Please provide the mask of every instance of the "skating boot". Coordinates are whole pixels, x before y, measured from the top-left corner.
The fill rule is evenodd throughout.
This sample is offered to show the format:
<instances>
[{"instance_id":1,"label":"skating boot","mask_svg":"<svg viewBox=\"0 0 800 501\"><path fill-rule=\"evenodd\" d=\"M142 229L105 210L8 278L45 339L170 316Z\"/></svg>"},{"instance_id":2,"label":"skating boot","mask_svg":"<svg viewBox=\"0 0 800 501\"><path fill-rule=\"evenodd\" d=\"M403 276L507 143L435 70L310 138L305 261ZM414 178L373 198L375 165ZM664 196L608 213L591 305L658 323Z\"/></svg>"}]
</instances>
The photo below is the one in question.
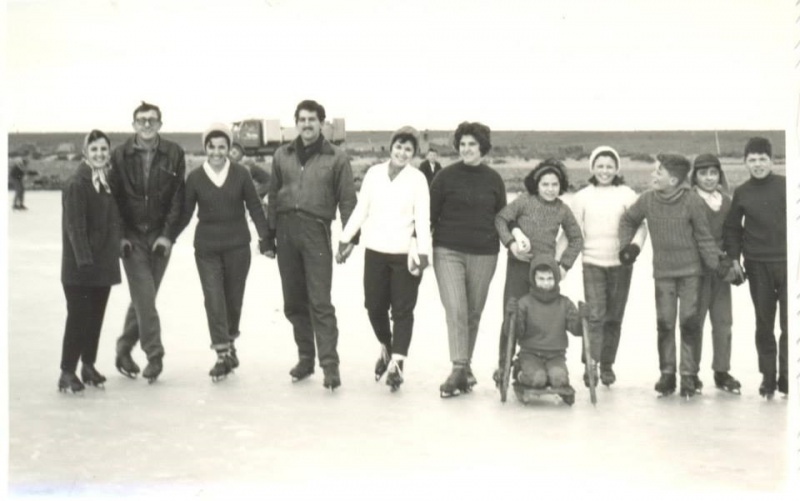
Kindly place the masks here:
<instances>
[{"instance_id":1,"label":"skating boot","mask_svg":"<svg viewBox=\"0 0 800 501\"><path fill-rule=\"evenodd\" d=\"M106 381L106 377L98 372L93 365L83 364L81 371L81 378L84 384L89 386L93 386L101 388L104 388L104 382Z\"/></svg>"},{"instance_id":2,"label":"skating boot","mask_svg":"<svg viewBox=\"0 0 800 501\"><path fill-rule=\"evenodd\" d=\"M308 377L314 373L314 360L309 358L301 358L298 362L289 372L289 373L292 378L292 382L297 382L302 380Z\"/></svg>"},{"instance_id":3,"label":"skating boot","mask_svg":"<svg viewBox=\"0 0 800 501\"><path fill-rule=\"evenodd\" d=\"M782 374L778 377L777 382L777 390L785 395L788 395L788 378L786 375Z\"/></svg>"},{"instance_id":4,"label":"skating boot","mask_svg":"<svg viewBox=\"0 0 800 501\"><path fill-rule=\"evenodd\" d=\"M215 364L209 372L209 374L213 382L217 382L227 377L227 375L233 372L234 364L233 358L229 350L221 350L217 352L217 360Z\"/></svg>"},{"instance_id":5,"label":"skating boot","mask_svg":"<svg viewBox=\"0 0 800 501\"><path fill-rule=\"evenodd\" d=\"M477 384L477 380L472 371L471 366L469 363L465 366L467 383L469 387L469 391Z\"/></svg>"},{"instance_id":6,"label":"skating boot","mask_svg":"<svg viewBox=\"0 0 800 501\"><path fill-rule=\"evenodd\" d=\"M697 393L696 380L696 376L692 375L682 375L680 383L680 396L686 398L687 400L692 397Z\"/></svg>"},{"instance_id":7,"label":"skating boot","mask_svg":"<svg viewBox=\"0 0 800 501\"><path fill-rule=\"evenodd\" d=\"M404 362L401 360L390 360L389 367L386 379L386 384L390 387L392 392L396 391L400 387L404 380L403 377L403 366Z\"/></svg>"},{"instance_id":8,"label":"skating boot","mask_svg":"<svg viewBox=\"0 0 800 501\"><path fill-rule=\"evenodd\" d=\"M69 389L73 393L77 393L83 391L85 388L84 384L79 380L77 376L74 372L62 371L58 383L58 388L60 392L67 392Z\"/></svg>"},{"instance_id":9,"label":"skating boot","mask_svg":"<svg viewBox=\"0 0 800 501\"><path fill-rule=\"evenodd\" d=\"M714 378L715 386L718 388L731 393L740 394L740 390L741 386L740 382L734 378L727 372L714 372Z\"/></svg>"},{"instance_id":10,"label":"skating boot","mask_svg":"<svg viewBox=\"0 0 800 501\"><path fill-rule=\"evenodd\" d=\"M453 370L446 380L440 387L440 394L441 398L447 398L460 395L469 392L471 388L467 378L467 371L466 366L454 365Z\"/></svg>"},{"instance_id":11,"label":"skating boot","mask_svg":"<svg viewBox=\"0 0 800 501\"><path fill-rule=\"evenodd\" d=\"M120 373L129 378L134 379L138 376L140 369L138 365L133 360L130 353L126 352L127 353L117 354L115 362L115 366Z\"/></svg>"},{"instance_id":12,"label":"skating boot","mask_svg":"<svg viewBox=\"0 0 800 501\"><path fill-rule=\"evenodd\" d=\"M675 374L671 373L662 373L662 374L659 380L655 385L655 390L663 396L668 396L675 392L676 386L676 378Z\"/></svg>"},{"instance_id":13,"label":"skating boot","mask_svg":"<svg viewBox=\"0 0 800 501\"><path fill-rule=\"evenodd\" d=\"M163 364L161 358L157 358L149 361L147 365L142 373L143 377L148 380L148 383L151 384L155 382L161 373L163 369Z\"/></svg>"},{"instance_id":14,"label":"skating boot","mask_svg":"<svg viewBox=\"0 0 800 501\"><path fill-rule=\"evenodd\" d=\"M768 399L772 399L774 395L776 388L776 375L773 373L765 373L761 384L759 388L759 394L764 397Z\"/></svg>"},{"instance_id":15,"label":"skating boot","mask_svg":"<svg viewBox=\"0 0 800 501\"><path fill-rule=\"evenodd\" d=\"M333 391L341 385L341 381L340 377L338 364L329 364L322 367L323 369L323 374L324 378L323 382L323 386Z\"/></svg>"},{"instance_id":16,"label":"skating boot","mask_svg":"<svg viewBox=\"0 0 800 501\"><path fill-rule=\"evenodd\" d=\"M500 389L502 382L502 380L503 370L499 368L493 372L492 378L495 384L496 388Z\"/></svg>"},{"instance_id":17,"label":"skating boot","mask_svg":"<svg viewBox=\"0 0 800 501\"><path fill-rule=\"evenodd\" d=\"M703 384L702 382L697 375L693 376L695 388L697 393L701 393L702 392Z\"/></svg>"},{"instance_id":18,"label":"skating boot","mask_svg":"<svg viewBox=\"0 0 800 501\"><path fill-rule=\"evenodd\" d=\"M234 345L234 344L233 340L230 345L230 357L232 365L232 369L238 368L239 366L239 360L238 358L236 349Z\"/></svg>"},{"instance_id":19,"label":"skating boot","mask_svg":"<svg viewBox=\"0 0 800 501\"><path fill-rule=\"evenodd\" d=\"M600 380L602 384L608 387L616 382L616 377L611 364L606 365L601 363L600 370Z\"/></svg>"},{"instance_id":20,"label":"skating boot","mask_svg":"<svg viewBox=\"0 0 800 501\"><path fill-rule=\"evenodd\" d=\"M390 351L386 346L382 344L381 347L381 353L375 365L374 373L376 382L379 381L386 372L389 366L391 359L391 355Z\"/></svg>"}]
</instances>

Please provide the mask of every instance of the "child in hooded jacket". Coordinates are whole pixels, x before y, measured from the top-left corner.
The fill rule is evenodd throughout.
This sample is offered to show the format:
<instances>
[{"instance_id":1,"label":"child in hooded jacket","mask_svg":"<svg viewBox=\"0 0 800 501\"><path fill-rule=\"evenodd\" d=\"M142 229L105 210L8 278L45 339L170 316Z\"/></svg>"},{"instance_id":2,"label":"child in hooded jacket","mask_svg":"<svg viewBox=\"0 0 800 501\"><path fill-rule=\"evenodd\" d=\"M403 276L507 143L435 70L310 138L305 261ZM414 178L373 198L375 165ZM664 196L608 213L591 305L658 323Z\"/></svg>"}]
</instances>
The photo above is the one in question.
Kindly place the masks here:
<instances>
[{"instance_id":1,"label":"child in hooded jacket","mask_svg":"<svg viewBox=\"0 0 800 501\"><path fill-rule=\"evenodd\" d=\"M520 369L517 379L519 383L535 388L544 388L549 386L556 391L572 390L569 381L566 360L566 352L568 345L567 331L577 336L583 336L581 317L578 310L572 301L561 293L559 288L560 276L559 266L551 255L542 254L534 257L530 263L529 280L530 285L528 293L518 299L510 298L507 308L511 311L516 311L515 332L520 351L518 357Z\"/></svg>"}]
</instances>

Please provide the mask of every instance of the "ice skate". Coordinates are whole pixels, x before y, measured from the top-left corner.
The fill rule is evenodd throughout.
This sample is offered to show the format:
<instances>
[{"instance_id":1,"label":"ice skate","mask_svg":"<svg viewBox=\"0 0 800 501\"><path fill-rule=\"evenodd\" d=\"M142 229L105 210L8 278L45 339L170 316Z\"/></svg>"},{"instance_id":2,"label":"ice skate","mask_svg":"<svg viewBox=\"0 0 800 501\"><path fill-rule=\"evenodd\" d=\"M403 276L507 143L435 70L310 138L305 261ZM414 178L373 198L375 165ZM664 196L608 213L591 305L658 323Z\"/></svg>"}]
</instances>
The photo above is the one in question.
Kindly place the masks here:
<instances>
[{"instance_id":1,"label":"ice skate","mask_svg":"<svg viewBox=\"0 0 800 501\"><path fill-rule=\"evenodd\" d=\"M776 377L774 373L770 373L768 374L764 374L762 382L759 388L759 392L760 396L764 397L769 400L772 399L776 390Z\"/></svg>"},{"instance_id":2,"label":"ice skate","mask_svg":"<svg viewBox=\"0 0 800 501\"><path fill-rule=\"evenodd\" d=\"M381 353L375 365L374 373L376 382L379 381L386 372L389 366L391 358L391 354L389 349L385 345L381 344Z\"/></svg>"},{"instance_id":3,"label":"ice skate","mask_svg":"<svg viewBox=\"0 0 800 501\"><path fill-rule=\"evenodd\" d=\"M301 358L298 362L289 372L289 373L292 378L292 382L297 382L302 380L308 377L314 373L314 360L306 358Z\"/></svg>"},{"instance_id":4,"label":"ice skate","mask_svg":"<svg viewBox=\"0 0 800 501\"><path fill-rule=\"evenodd\" d=\"M89 386L93 386L101 388L104 388L104 382L106 381L106 377L98 372L93 365L83 364L81 371L81 378L84 384Z\"/></svg>"},{"instance_id":5,"label":"ice skate","mask_svg":"<svg viewBox=\"0 0 800 501\"><path fill-rule=\"evenodd\" d=\"M696 384L697 377L693 375L682 375L680 383L680 396L688 399L696 395L698 392Z\"/></svg>"},{"instance_id":6,"label":"ice skate","mask_svg":"<svg viewBox=\"0 0 800 501\"><path fill-rule=\"evenodd\" d=\"M403 376L403 361L390 360L388 371L386 379L386 384L390 387L392 392L397 391L404 381Z\"/></svg>"},{"instance_id":7,"label":"ice skate","mask_svg":"<svg viewBox=\"0 0 800 501\"><path fill-rule=\"evenodd\" d=\"M782 374L778 377L777 382L777 390L781 393L785 395L788 395L788 377Z\"/></svg>"},{"instance_id":8,"label":"ice skate","mask_svg":"<svg viewBox=\"0 0 800 501\"><path fill-rule=\"evenodd\" d=\"M714 378L715 386L720 389L728 392L736 394L740 394L740 390L741 386L740 382L733 377L727 372L714 372Z\"/></svg>"},{"instance_id":9,"label":"ice skate","mask_svg":"<svg viewBox=\"0 0 800 501\"><path fill-rule=\"evenodd\" d=\"M675 374L671 373L662 373L662 374L659 380L655 385L654 389L663 397L668 396L674 393L676 388L676 378Z\"/></svg>"},{"instance_id":10,"label":"ice skate","mask_svg":"<svg viewBox=\"0 0 800 501\"><path fill-rule=\"evenodd\" d=\"M150 360L142 373L143 377L148 380L148 383L151 384L155 382L161 373L163 369L162 359L154 359Z\"/></svg>"},{"instance_id":11,"label":"ice skate","mask_svg":"<svg viewBox=\"0 0 800 501\"><path fill-rule=\"evenodd\" d=\"M233 340L230 345L230 357L232 365L232 369L238 368L239 364L239 360L238 358L236 349L234 345L234 344Z\"/></svg>"},{"instance_id":12,"label":"ice skate","mask_svg":"<svg viewBox=\"0 0 800 501\"><path fill-rule=\"evenodd\" d=\"M469 392L471 388L467 376L467 370L465 366L454 366L453 370L444 383L440 387L440 394L441 398L447 398L457 396Z\"/></svg>"},{"instance_id":13,"label":"ice skate","mask_svg":"<svg viewBox=\"0 0 800 501\"><path fill-rule=\"evenodd\" d=\"M125 376L132 379L136 379L140 371L139 367L132 358L130 352L117 354L115 365L118 371Z\"/></svg>"},{"instance_id":14,"label":"ice skate","mask_svg":"<svg viewBox=\"0 0 800 501\"><path fill-rule=\"evenodd\" d=\"M341 385L339 370L338 364L329 364L322 367L323 369L323 377L324 375L323 386L326 388L330 389L332 392Z\"/></svg>"},{"instance_id":15,"label":"ice skate","mask_svg":"<svg viewBox=\"0 0 800 501\"><path fill-rule=\"evenodd\" d=\"M466 372L466 378L468 386L470 391L476 384L477 386L477 380L472 371L471 367L472 366L468 363L465 368Z\"/></svg>"},{"instance_id":16,"label":"ice skate","mask_svg":"<svg viewBox=\"0 0 800 501\"><path fill-rule=\"evenodd\" d=\"M492 378L495 384L496 388L500 388L502 383L503 371L502 369L498 368L493 373Z\"/></svg>"},{"instance_id":17,"label":"ice skate","mask_svg":"<svg viewBox=\"0 0 800 501\"><path fill-rule=\"evenodd\" d=\"M78 393L84 390L85 388L84 384L79 380L77 376L74 372L62 371L58 383L58 388L59 392L65 392L65 394L68 390L74 393Z\"/></svg>"},{"instance_id":18,"label":"ice skate","mask_svg":"<svg viewBox=\"0 0 800 501\"><path fill-rule=\"evenodd\" d=\"M615 383L616 377L611 364L606 365L601 363L600 370L600 379L601 383L607 387Z\"/></svg>"},{"instance_id":19,"label":"ice skate","mask_svg":"<svg viewBox=\"0 0 800 501\"><path fill-rule=\"evenodd\" d=\"M234 361L230 351L229 350L217 351L217 360L215 364L209 372L209 375L214 383L226 378L229 374L233 372L234 365Z\"/></svg>"},{"instance_id":20,"label":"ice skate","mask_svg":"<svg viewBox=\"0 0 800 501\"><path fill-rule=\"evenodd\" d=\"M693 376L696 392L698 393L702 393L703 385L703 383L696 374Z\"/></svg>"}]
</instances>

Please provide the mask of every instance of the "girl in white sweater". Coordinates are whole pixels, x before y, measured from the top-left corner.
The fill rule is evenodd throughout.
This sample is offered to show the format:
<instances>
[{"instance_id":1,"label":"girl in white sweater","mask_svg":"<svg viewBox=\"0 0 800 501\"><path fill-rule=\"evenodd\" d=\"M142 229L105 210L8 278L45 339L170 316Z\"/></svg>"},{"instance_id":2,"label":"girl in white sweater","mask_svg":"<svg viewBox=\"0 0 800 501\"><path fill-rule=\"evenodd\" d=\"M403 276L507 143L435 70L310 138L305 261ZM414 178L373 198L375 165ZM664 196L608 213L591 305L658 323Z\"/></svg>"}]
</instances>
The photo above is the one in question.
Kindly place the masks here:
<instances>
[{"instance_id":1,"label":"girl in white sweater","mask_svg":"<svg viewBox=\"0 0 800 501\"><path fill-rule=\"evenodd\" d=\"M622 215L639 197L632 189L623 184L623 179L619 175L620 157L616 150L608 146L600 146L591 153L589 163L591 175L588 186L576 193L572 206L574 214L584 235L584 245L582 253L584 294L589 310L588 325L593 347L592 360L600 362L600 380L608 387L616 381L613 366L619 344L621 328L632 275L632 264L621 263L619 256L619 222ZM643 222L632 241L641 249L646 239L646 228ZM584 373L584 382L588 387L588 373ZM597 367L590 367L595 372Z\"/></svg>"}]
</instances>

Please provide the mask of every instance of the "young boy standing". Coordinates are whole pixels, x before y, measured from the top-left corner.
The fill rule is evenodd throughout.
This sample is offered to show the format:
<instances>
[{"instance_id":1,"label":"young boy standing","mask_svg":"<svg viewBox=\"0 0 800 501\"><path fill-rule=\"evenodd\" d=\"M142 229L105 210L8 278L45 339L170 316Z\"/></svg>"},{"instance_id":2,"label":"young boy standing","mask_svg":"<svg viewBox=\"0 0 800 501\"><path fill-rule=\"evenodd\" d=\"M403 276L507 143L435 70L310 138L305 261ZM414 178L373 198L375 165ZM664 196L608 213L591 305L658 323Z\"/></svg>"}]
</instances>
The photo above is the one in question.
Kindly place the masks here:
<instances>
[{"instance_id":1,"label":"young boy standing","mask_svg":"<svg viewBox=\"0 0 800 501\"><path fill-rule=\"evenodd\" d=\"M735 270L741 274L740 255L744 255L744 265L747 275L756 318L756 342L759 370L764 377L758 393L771 399L776 389L782 393L788 394L787 250L786 227L786 177L772 173L772 145L766 138L754 137L747 142L744 152L744 163L750 174L750 179L737 188L734 192L731 208L725 223L723 236L725 252L732 259ZM777 347L774 334L776 304L780 304L780 338ZM776 354L778 361L776 371Z\"/></svg>"},{"instance_id":2,"label":"young boy standing","mask_svg":"<svg viewBox=\"0 0 800 501\"><path fill-rule=\"evenodd\" d=\"M699 312L700 332L695 349L698 366L701 360L703 327L708 314L712 327L713 365L715 387L738 394L741 385L730 373L731 344L732 340L732 304L730 278L737 286L743 282L741 275L735 277L732 269L729 277L722 278L717 276L713 270L706 270L702 280L699 298ZM694 190L705 203L706 214L711 232L716 244L722 249L723 224L731 206L731 198L723 191L727 189L727 183L718 158L712 154L701 154L695 158L691 178L691 184Z\"/></svg>"},{"instance_id":3,"label":"young boy standing","mask_svg":"<svg viewBox=\"0 0 800 501\"><path fill-rule=\"evenodd\" d=\"M624 264L633 264L640 251L639 246L630 242L643 221L647 220L653 251L653 274L655 282L659 361L661 376L654 389L663 395L669 395L676 390L676 365L675 318L679 315L681 339L680 374L680 395L691 397L699 390L697 382L698 365L694 351L701 329L698 319L698 298L703 270L701 259L707 267L725 275L730 268L729 263L720 266L720 251L710 233L703 200L690 189L686 181L691 163L682 155L664 154L658 156L659 164L653 175L653 189L645 192L623 215L620 221L620 261Z\"/></svg>"}]
</instances>

